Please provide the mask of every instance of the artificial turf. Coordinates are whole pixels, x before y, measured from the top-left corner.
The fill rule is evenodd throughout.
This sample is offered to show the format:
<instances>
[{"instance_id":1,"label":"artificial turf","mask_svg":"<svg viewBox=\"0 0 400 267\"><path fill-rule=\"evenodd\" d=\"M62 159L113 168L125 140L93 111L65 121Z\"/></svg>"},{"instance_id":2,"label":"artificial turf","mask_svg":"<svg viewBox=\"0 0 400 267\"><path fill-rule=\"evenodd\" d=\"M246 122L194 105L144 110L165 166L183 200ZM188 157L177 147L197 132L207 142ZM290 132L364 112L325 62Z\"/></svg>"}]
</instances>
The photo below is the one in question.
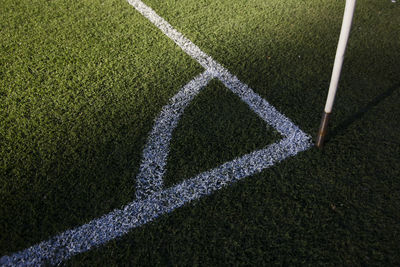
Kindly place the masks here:
<instances>
[{"instance_id":1,"label":"artificial turf","mask_svg":"<svg viewBox=\"0 0 400 267\"><path fill-rule=\"evenodd\" d=\"M202 70L198 64L183 52L124 1L80 1L72 3L65 1L3 1L1 5L1 92L0 111L1 161L0 250L2 255L11 253L50 237L59 232L82 224L131 201L135 194L135 178L145 140L160 109L178 90Z\"/></svg>"},{"instance_id":2,"label":"artificial turf","mask_svg":"<svg viewBox=\"0 0 400 267\"><path fill-rule=\"evenodd\" d=\"M124 1L15 1L3 0L0 6L1 47L0 56L0 251L2 256L26 248L59 232L81 224L132 201L135 191L135 178L140 162L143 147L154 120L170 97L203 69ZM251 265L282 264L301 265L400 265L400 235L400 111L398 107L400 100L400 5L389 1L358 0L356 12L327 143L323 151L313 148L203 199L194 202L87 253L81 254L64 263L68 265ZM301 129L315 137L326 94L343 12L344 1L279 1L193 0L167 1L145 0L147 4L196 44L297 124ZM187 109L174 134L167 168L166 183L170 185L238 156L276 141L279 136L218 82L213 80Z\"/></svg>"},{"instance_id":3,"label":"artificial turf","mask_svg":"<svg viewBox=\"0 0 400 267\"><path fill-rule=\"evenodd\" d=\"M278 132L268 125L249 108L239 97L235 95L229 90L219 81L215 79L211 81L193 101L185 111L173 135L164 182L166 187L170 186L204 172L243 155L265 147L283 138Z\"/></svg>"}]
</instances>

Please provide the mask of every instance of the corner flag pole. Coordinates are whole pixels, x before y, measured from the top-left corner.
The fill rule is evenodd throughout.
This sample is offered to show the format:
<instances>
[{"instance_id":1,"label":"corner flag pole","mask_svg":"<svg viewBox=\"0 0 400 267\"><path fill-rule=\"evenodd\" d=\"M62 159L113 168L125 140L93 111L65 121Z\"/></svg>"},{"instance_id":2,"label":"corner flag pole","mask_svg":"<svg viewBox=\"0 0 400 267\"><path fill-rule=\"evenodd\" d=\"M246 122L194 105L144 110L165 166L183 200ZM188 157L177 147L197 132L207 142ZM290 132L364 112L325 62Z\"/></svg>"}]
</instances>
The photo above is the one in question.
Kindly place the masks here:
<instances>
[{"instance_id":1,"label":"corner flag pole","mask_svg":"<svg viewBox=\"0 0 400 267\"><path fill-rule=\"evenodd\" d=\"M327 130L327 126L334 102L338 84L342 67L345 52L350 32L352 21L356 3L356 0L346 0L346 4L344 14L340 35L334 63L328 95L318 134L316 144L317 148L322 148Z\"/></svg>"}]
</instances>

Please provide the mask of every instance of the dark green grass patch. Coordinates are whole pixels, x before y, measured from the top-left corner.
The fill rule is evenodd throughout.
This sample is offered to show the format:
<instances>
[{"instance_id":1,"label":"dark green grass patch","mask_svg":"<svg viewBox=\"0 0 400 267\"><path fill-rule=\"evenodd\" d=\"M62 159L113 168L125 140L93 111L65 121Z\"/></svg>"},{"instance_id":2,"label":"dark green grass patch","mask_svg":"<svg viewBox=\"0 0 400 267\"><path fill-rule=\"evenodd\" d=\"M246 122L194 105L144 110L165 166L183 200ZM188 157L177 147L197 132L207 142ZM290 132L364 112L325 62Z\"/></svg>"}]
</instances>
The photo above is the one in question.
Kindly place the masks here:
<instances>
[{"instance_id":1,"label":"dark green grass patch","mask_svg":"<svg viewBox=\"0 0 400 267\"><path fill-rule=\"evenodd\" d=\"M201 71L201 67L186 55L124 1L57 1L2 1L0 7L0 205L0 253L4 255L22 249L62 231L82 224L129 202L134 198L135 180L143 146L155 118L163 105L185 84Z\"/></svg>"},{"instance_id":2,"label":"dark green grass patch","mask_svg":"<svg viewBox=\"0 0 400 267\"><path fill-rule=\"evenodd\" d=\"M400 87L393 94L367 112L328 143L322 152L312 149L284 161L261 173L192 203L133 231L119 240L115 240L98 249L80 255L65 263L67 266L106 265L137 265L142 266L165 265L204 265L208 266L233 265L398 265L400 261L398 254L400 247L399 237L400 177L398 133L399 124L394 123L400 116L397 106L400 100ZM384 118L390 109L392 116Z\"/></svg>"},{"instance_id":3,"label":"dark green grass patch","mask_svg":"<svg viewBox=\"0 0 400 267\"><path fill-rule=\"evenodd\" d=\"M133 231L119 241L113 241L101 248L79 256L66 265L97 264L103 261L110 264L163 265L399 265L400 235L400 193L399 108L400 98L399 59L399 5L384 1L359 1L357 9L328 140L323 151L312 149L278 164L270 169L175 211L171 214ZM315 135L326 95L343 13L344 1L160 1L146 0L148 4L188 37L274 105L308 133Z\"/></svg>"},{"instance_id":4,"label":"dark green grass patch","mask_svg":"<svg viewBox=\"0 0 400 267\"><path fill-rule=\"evenodd\" d=\"M57 1L3 2L1 6L1 110L1 197L0 201L1 253L7 254L28 246L56 232L79 224L131 201L134 194L134 177L138 168L142 149L153 120L167 100L201 69L124 1L82 2L70 3ZM195 201L96 249L67 261L64 265L217 265L400 265L400 180L400 109L400 37L400 5L388 1L358 0L357 8L327 142L323 152L313 148L205 198ZM308 133L315 136L326 95L343 13L344 1L208 0L146 1L151 7L203 50L208 53ZM258 118L248 118L254 123L233 145L216 151L195 145L212 141L214 137L195 133L202 125L190 125L206 106L212 113L214 91L207 87L184 115L173 142L167 182L171 184L215 165L211 162L229 160L236 149L238 154L264 145L263 130ZM204 122L218 130L217 113L229 114L236 100L228 94L221 110L204 117ZM227 117L225 128L241 129L238 122ZM222 143L228 135L220 131ZM182 166L201 166L200 170ZM39 19L29 20L25 13ZM191 145L189 138L199 141ZM203 155L205 150L212 161Z\"/></svg>"},{"instance_id":5,"label":"dark green grass patch","mask_svg":"<svg viewBox=\"0 0 400 267\"><path fill-rule=\"evenodd\" d=\"M166 168L167 170L164 182L168 186L175 184L185 178L189 178L243 155L265 147L282 138L278 132L268 125L260 118L237 96L230 91L218 80L212 80L208 86L197 96L186 110L178 126L173 135L170 152Z\"/></svg>"}]
</instances>

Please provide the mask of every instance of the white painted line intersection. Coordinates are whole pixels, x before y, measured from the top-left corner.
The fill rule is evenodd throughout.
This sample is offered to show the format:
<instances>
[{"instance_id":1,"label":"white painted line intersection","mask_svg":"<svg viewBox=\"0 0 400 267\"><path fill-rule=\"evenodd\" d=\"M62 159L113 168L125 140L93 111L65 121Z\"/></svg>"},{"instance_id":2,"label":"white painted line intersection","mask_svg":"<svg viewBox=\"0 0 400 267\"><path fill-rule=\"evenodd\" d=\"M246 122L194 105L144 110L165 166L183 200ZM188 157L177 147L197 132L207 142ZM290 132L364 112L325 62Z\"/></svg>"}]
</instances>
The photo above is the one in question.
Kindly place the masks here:
<instances>
[{"instance_id":1,"label":"white painted line intersection","mask_svg":"<svg viewBox=\"0 0 400 267\"><path fill-rule=\"evenodd\" d=\"M11 255L0 258L0 264L5 266L57 264L77 254L82 253L116 238L124 235L133 229L149 222L191 201L212 193L243 178L253 175L285 159L309 148L311 144L309 136L303 132L287 118L250 88L176 30L167 22L142 2L138 0L127 1L177 44L185 52L204 67L205 71L196 77L182 88L163 108L152 129L143 152L143 157L137 178L137 190L136 199L122 208L113 211L82 226L69 230L24 250ZM283 139L263 149L255 151L225 163L218 167L186 180L175 186L165 189L163 185L163 177L173 131L176 127L185 109L195 97L213 78L218 79L229 89L248 104L250 108L268 124L275 128L283 137Z\"/></svg>"}]
</instances>

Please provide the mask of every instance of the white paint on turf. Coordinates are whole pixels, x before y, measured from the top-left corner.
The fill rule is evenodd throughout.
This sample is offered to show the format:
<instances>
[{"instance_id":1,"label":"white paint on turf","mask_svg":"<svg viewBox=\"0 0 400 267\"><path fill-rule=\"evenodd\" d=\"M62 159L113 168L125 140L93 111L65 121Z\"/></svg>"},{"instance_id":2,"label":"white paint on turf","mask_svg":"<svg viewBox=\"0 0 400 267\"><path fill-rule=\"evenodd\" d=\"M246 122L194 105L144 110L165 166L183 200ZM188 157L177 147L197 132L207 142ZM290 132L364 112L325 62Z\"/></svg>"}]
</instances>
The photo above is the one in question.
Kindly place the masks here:
<instances>
[{"instance_id":1,"label":"white paint on turf","mask_svg":"<svg viewBox=\"0 0 400 267\"><path fill-rule=\"evenodd\" d=\"M169 150L170 141L172 137L172 132L175 129L184 110L195 96L204 88L213 77L208 71L205 71L196 77L180 90L175 96L171 98L170 103L164 106L158 118L156 119L155 124L150 134L146 145L143 151L143 157L139 171L139 173L136 178L136 199L142 199L155 192L161 191L163 188L163 178L165 171L165 167Z\"/></svg>"},{"instance_id":2,"label":"white paint on turf","mask_svg":"<svg viewBox=\"0 0 400 267\"><path fill-rule=\"evenodd\" d=\"M217 72L223 69L223 67L215 61L208 55L205 53L197 46L175 29L165 20L156 13L156 12L139 0L127 0L139 12L148 19L157 27L167 36L171 39L185 52L190 56L196 60L201 65L206 69L212 72Z\"/></svg>"},{"instance_id":3,"label":"white paint on turf","mask_svg":"<svg viewBox=\"0 0 400 267\"><path fill-rule=\"evenodd\" d=\"M133 6L144 16L148 19L156 26L167 36L171 39L185 52L216 77L220 79L224 84L236 94L241 97L243 101L250 105L250 108L258 114L261 118L265 118L270 125L283 135L287 136L299 127L297 127L287 118L283 115L246 85L241 82L237 77L233 75L225 68L205 53L197 46L175 29L152 9L139 0L127 0ZM252 108L251 103L257 103L263 102L263 108L256 109Z\"/></svg>"},{"instance_id":4,"label":"white paint on turf","mask_svg":"<svg viewBox=\"0 0 400 267\"><path fill-rule=\"evenodd\" d=\"M0 258L0 264L5 266L57 264L75 255L89 250L127 233L132 229L140 226L191 201L211 193L246 177L256 174L276 163L307 149L311 146L310 138L287 118L245 84L206 54L147 6L139 0L128 0L134 7L181 47L185 52L200 63L206 70L191 81L180 90L161 111L150 134L143 152L143 157L137 179L137 189L136 200L130 203L121 209L115 210L82 226L69 230L22 251ZM284 136L282 140L264 148L235 159L209 171L204 172L177 185L167 189L163 189L163 179L172 133L185 109L193 99L208 83L212 78L217 78L228 88L242 99L257 114L267 123L273 127Z\"/></svg>"}]
</instances>

